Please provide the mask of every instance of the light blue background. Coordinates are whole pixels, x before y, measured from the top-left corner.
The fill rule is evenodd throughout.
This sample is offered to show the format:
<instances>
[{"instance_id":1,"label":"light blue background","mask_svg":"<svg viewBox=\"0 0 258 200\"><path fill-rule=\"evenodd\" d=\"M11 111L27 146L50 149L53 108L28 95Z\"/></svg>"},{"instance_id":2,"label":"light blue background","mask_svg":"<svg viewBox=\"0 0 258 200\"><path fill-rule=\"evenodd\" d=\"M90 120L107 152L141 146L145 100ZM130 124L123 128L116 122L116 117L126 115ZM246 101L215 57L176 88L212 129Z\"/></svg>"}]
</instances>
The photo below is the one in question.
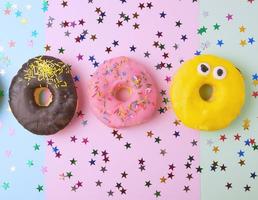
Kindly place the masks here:
<instances>
[{"instance_id":1,"label":"light blue background","mask_svg":"<svg viewBox=\"0 0 258 200\"><path fill-rule=\"evenodd\" d=\"M42 1L38 0L20 0L16 1L9 1L13 4L17 4L18 8L22 13L21 17L16 17L14 10L9 16L3 14L7 1L0 1L0 46L4 46L4 51L0 53L3 56L8 56L10 59L10 65L0 61L0 69L5 69L5 74L0 77L0 86L4 91L4 96L1 100L0 115L0 120L2 123L2 128L0 128L0 200L25 199L44 199L44 192L40 192L36 189L38 185L44 185L43 175L40 168L44 165L45 153L45 146L43 137L33 135L24 129L16 120L8 109L8 91L11 80L23 63L27 61L28 58L41 54L43 54L45 38L44 27L44 14L42 10ZM14 48L8 48L8 41L13 40L17 43ZM10 188L6 190L3 189L2 185L5 181L10 183ZM7 149L12 151L12 156L8 158L4 153ZM36 143L40 145L40 150L35 152L33 147ZM34 40L34 47L32 48L27 45L29 40ZM15 130L15 134L11 137L8 133L10 128ZM34 166L30 167L26 164L28 160L33 160ZM26 24L21 24L20 20L25 17L29 22ZM32 37L32 33L35 29L38 33L38 37ZM16 170L13 172L9 171L11 166L15 166ZM26 7L27 4L32 6L29 11Z\"/></svg>"}]
</instances>

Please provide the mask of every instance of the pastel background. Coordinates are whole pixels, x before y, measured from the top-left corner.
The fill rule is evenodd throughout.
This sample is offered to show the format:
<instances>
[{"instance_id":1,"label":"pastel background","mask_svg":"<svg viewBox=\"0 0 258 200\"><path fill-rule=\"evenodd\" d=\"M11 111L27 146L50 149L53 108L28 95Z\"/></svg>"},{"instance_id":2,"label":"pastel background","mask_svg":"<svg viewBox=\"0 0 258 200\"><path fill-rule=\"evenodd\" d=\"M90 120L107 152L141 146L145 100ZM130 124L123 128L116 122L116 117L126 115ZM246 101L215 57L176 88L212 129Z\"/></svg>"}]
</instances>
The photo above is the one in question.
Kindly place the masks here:
<instances>
[{"instance_id":1,"label":"pastel background","mask_svg":"<svg viewBox=\"0 0 258 200\"><path fill-rule=\"evenodd\" d=\"M200 35L201 41L200 50L204 53L213 53L232 60L244 75L246 84L246 101L244 109L238 119L229 127L225 129L211 133L201 133L201 155L200 159L203 170L201 178L201 195L202 199L256 199L258 194L257 177L258 162L257 157L258 150L256 145L258 129L257 80L257 64L256 55L258 51L256 43L258 33L257 24L257 14L258 6L256 1L224 1L200 1L200 8L201 15L200 20L200 28L206 27L208 29ZM220 117L223 118L223 112Z\"/></svg>"},{"instance_id":2,"label":"pastel background","mask_svg":"<svg viewBox=\"0 0 258 200\"><path fill-rule=\"evenodd\" d=\"M15 199L44 199L45 193L39 193L36 188L40 186L44 185L44 175L41 170L44 166L45 156L45 139L31 134L22 127L15 119L10 111L8 101L8 88L13 77L17 72L23 62L29 58L44 53L43 48L45 42L44 25L44 15L40 4L36 1L18 1L14 2L0 1L0 21L1 25L0 38L0 86L1 90L0 121L0 200Z\"/></svg>"},{"instance_id":3,"label":"pastel background","mask_svg":"<svg viewBox=\"0 0 258 200\"><path fill-rule=\"evenodd\" d=\"M210 1L206 0L148 0L51 0L47 1L23 0L10 1L0 0L0 7L0 93L0 199L126 199L186 199L193 200L202 199L206 200L221 199L256 199L258 195L257 179L258 168L257 149L257 100L258 92L256 87L258 79L256 61L257 47L256 43L257 31L257 14L258 6L255 0ZM227 129L209 133L195 131L184 127L174 114L170 106L168 90L173 75L183 61L201 53L213 53L232 60L240 69L246 79L246 105L239 118ZM53 136L43 137L32 135L17 122L10 111L8 104L8 88L13 77L24 62L29 58L40 54L45 54L55 56L70 64L79 97L79 105L73 120L67 128ZM154 117L148 122L136 127L118 130L109 128L96 119L90 109L86 92L90 76L104 60L121 55L126 55L144 64L155 79L160 93L160 104Z\"/></svg>"}]
</instances>

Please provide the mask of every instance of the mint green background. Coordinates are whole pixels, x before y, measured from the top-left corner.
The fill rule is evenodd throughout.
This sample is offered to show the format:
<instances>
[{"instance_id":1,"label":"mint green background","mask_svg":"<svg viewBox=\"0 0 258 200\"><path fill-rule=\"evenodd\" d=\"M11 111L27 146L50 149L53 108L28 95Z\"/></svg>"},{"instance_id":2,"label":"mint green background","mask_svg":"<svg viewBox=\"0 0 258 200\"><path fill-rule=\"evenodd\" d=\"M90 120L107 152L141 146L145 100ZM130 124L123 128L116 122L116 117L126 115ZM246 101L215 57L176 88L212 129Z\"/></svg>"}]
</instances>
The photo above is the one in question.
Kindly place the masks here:
<instances>
[{"instance_id":1,"label":"mint green background","mask_svg":"<svg viewBox=\"0 0 258 200\"><path fill-rule=\"evenodd\" d=\"M250 173L255 171L258 175L258 151L254 151L251 147L245 146L244 141L250 137L255 138L258 143L258 100L251 96L251 92L258 89L252 83L252 74L258 73L258 49L257 45L258 35L258 2L249 3L247 0L219 0L215 1L205 0L200 0L200 27L204 26L208 28L207 32L201 36L201 43L210 43L210 45L206 50L200 49L203 53L212 53L230 59L241 70L244 75L246 84L246 101L244 109L238 119L226 129L214 132L201 132L201 166L203 170L201 177L201 194L202 200L231 200L258 199L258 176L255 180L250 178ZM219 167L216 172L210 171L210 166L213 160L218 161L221 166L224 163L227 167L226 172L220 171ZM244 48L239 44L241 39L246 39L248 42L248 37L253 37L256 41L253 45L247 44ZM240 149L245 151L245 156L241 158L245 160L246 165L242 167L238 164L240 159L237 153ZM249 131L243 130L242 123L247 117L251 121ZM225 134L228 139L223 142L218 139L221 134ZM240 142L234 140L234 135L238 132L241 136ZM243 187L247 184L252 187L250 192L245 192ZM216 155L212 150L213 146L219 146L220 150ZM221 39L225 42L222 48L215 44ZM220 30L214 30L212 26L216 23L221 25ZM233 187L230 191L225 186L227 182L231 182ZM246 28L245 33L240 33L239 28L243 24ZM233 14L233 20L228 21L226 17L228 13ZM207 145L207 140L211 140L214 142L211 146ZM208 16L202 13L208 11ZM221 118L223 121L223 113L221 113Z\"/></svg>"}]
</instances>

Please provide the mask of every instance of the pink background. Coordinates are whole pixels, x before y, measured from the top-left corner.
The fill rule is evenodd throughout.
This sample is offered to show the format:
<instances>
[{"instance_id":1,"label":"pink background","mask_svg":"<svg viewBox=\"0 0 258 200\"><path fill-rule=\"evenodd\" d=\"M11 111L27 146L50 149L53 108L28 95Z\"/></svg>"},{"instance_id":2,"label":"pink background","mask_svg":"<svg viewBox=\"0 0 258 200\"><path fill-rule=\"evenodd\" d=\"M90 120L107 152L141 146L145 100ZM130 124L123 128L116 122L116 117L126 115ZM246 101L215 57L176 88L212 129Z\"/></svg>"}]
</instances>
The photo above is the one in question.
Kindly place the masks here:
<instances>
[{"instance_id":1,"label":"pink background","mask_svg":"<svg viewBox=\"0 0 258 200\"><path fill-rule=\"evenodd\" d=\"M70 126L58 134L47 138L54 142L53 147L57 146L62 156L58 159L53 152L51 146L48 146L47 151L46 165L48 169L46 176L46 199L105 199L109 198L116 199L155 199L154 191L161 191L160 199L200 199L200 176L195 172L199 164L199 134L180 125L176 126L173 122L176 119L170 108L164 115L158 113L148 122L139 126L118 130L124 136L120 141L112 136L112 129L107 127L95 118L88 105L87 84L91 74L96 70L88 59L92 54L100 64L106 59L123 55L128 56L146 65L156 81L159 88L167 90L170 83L165 80L166 76L171 76L180 65L180 59L187 59L193 55L199 44L197 33L199 11L198 4L194 4L190 1L163 1L155 0L151 2L155 7L142 9L138 8L139 3L146 3L146 1L131 1L124 4L117 0L95 1L89 5L87 1L75 0L69 2L69 7L63 8L59 1L50 0L46 20L47 24L49 16L54 17L52 28L46 28L46 44L51 45L51 50L45 53L55 56L72 65L73 74L79 76L80 80L76 84L78 88L79 102L78 111L81 110L85 114L82 118L75 116ZM79 19L83 19L86 23L82 26L61 28L60 23L65 20L69 22L74 21L78 24ZM116 24L121 12L130 15L131 21L123 23L122 27L118 28ZM166 177L172 162L176 167L173 171L174 177L161 184L160 177ZM172 63L173 67L170 71L166 69L156 70L155 66L162 61ZM98 14L94 12L96 8L101 6L101 10L107 12L102 24L97 23ZM86 28L89 33L83 41L76 43L74 38L81 33ZM159 41L165 44L166 49L162 51L157 48L153 47L153 41ZM191 169L186 169L185 165L189 155L193 155L196 160L192 161ZM121 194L115 186L119 181L126 190L126 194ZM142 157L145 161L145 171L140 171L138 161ZM66 178L62 180L59 175L67 172L71 171L73 175L70 179ZM105 149L108 153L110 161L105 163L101 154ZM82 186L73 192L70 187L82 180ZM134 30L132 26L136 22L140 24L140 30ZM175 21L180 20L184 24L179 28L175 26ZM147 49L151 53L150 58L144 58L144 53ZM131 44L137 47L136 52L129 52ZM162 56L163 52L168 52L170 57L164 60ZM187 173L192 173L194 177L190 181L186 178ZM109 54L105 52L105 48L111 46L113 51ZM113 47L112 40L119 40L119 46ZM146 131L152 131L154 134L152 138L147 137ZM90 39L90 34L96 34L97 38L94 42ZM183 34L187 34L188 39L184 42L180 39ZM74 157L77 161L77 165L70 165L70 161ZM160 155L160 149L166 149L167 153L165 156ZM131 18L135 11L140 15L138 19ZM63 55L58 53L60 46L66 50ZM191 143L193 139L198 140L198 145L193 147ZM96 157L91 153L93 149L97 149L99 153ZM121 177L122 171L126 171L128 175L126 179ZM153 183L149 188L143 185L149 180ZM71 33L70 38L63 35L68 29ZM163 32L163 37L159 38L155 35L159 31ZM126 142L131 143L132 148L128 149L124 146ZM174 42L180 45L178 51L173 48ZM96 180L103 182L101 187L96 187ZM104 166L108 169L104 174L99 169ZM108 190L114 191L113 197L108 197ZM160 18L160 14L163 10L166 14L165 18ZM180 136L176 138L173 133L180 130ZM96 160L96 164L91 166L89 162L92 159ZM83 55L83 60L78 61L77 54ZM155 137L160 137L161 143L155 143ZM184 192L184 186L190 186L190 191ZM83 138L88 138L89 142L86 144L82 143ZM76 142L71 142L71 136L76 136ZM87 125L82 125L83 120L87 120ZM164 103L160 103L163 108Z\"/></svg>"}]
</instances>

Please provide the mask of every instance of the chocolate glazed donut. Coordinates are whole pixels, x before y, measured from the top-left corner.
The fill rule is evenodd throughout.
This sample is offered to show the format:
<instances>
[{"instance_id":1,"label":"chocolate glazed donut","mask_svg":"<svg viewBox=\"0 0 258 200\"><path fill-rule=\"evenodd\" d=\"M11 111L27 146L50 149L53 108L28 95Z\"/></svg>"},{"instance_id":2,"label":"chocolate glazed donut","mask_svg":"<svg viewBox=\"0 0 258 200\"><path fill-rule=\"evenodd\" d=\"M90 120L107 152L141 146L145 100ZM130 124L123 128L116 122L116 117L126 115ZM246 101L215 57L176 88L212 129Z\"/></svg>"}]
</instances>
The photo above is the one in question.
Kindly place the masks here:
<instances>
[{"instance_id":1,"label":"chocolate glazed donut","mask_svg":"<svg viewBox=\"0 0 258 200\"><path fill-rule=\"evenodd\" d=\"M70 70L70 66L64 63L60 60L49 56L39 56L29 60L28 62L24 64L12 81L9 91L9 104L14 115L21 125L32 133L39 135L51 135L66 127L73 117L75 113L77 104L77 95L76 90ZM52 100L48 106L41 106L36 103L34 95L35 89L44 87L48 88L52 94Z\"/></svg>"}]
</instances>

